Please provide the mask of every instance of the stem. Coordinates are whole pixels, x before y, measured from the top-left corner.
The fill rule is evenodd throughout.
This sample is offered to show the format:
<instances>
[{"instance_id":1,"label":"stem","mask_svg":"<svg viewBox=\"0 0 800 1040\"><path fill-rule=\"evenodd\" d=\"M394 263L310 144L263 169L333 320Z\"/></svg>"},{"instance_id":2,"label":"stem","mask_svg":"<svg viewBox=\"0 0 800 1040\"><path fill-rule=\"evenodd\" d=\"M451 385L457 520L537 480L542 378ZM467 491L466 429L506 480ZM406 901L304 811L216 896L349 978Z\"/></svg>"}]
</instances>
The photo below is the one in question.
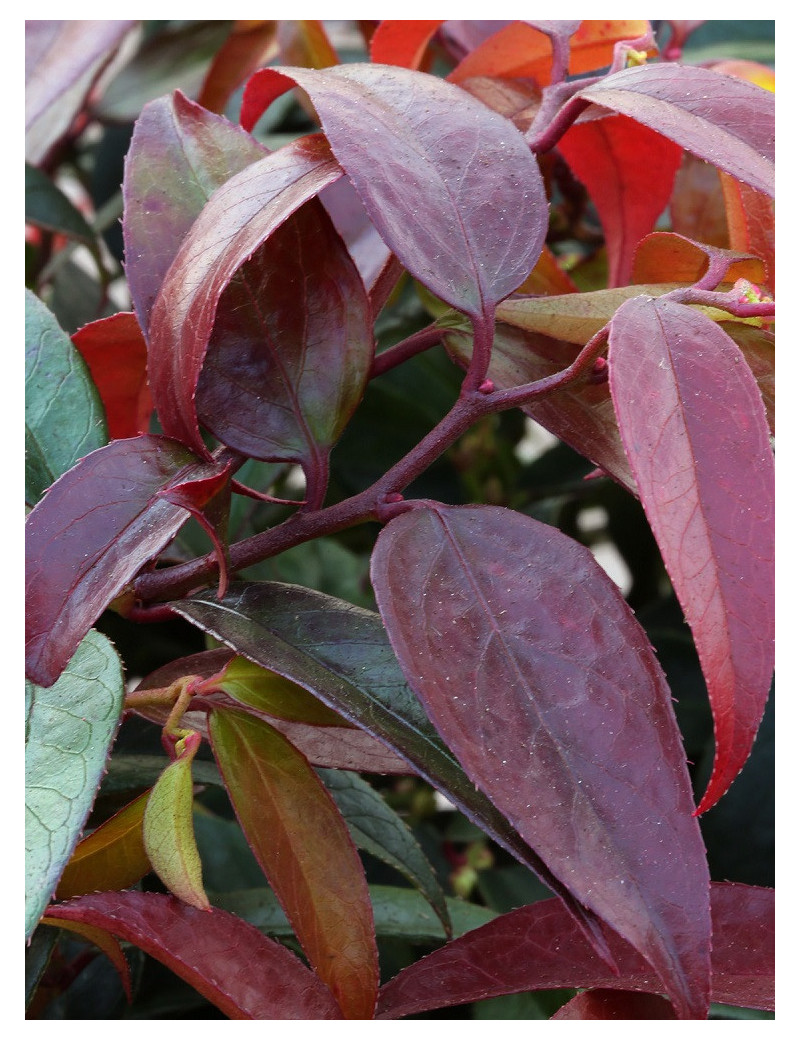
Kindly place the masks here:
<instances>
[{"instance_id":1,"label":"stem","mask_svg":"<svg viewBox=\"0 0 800 1040\"><path fill-rule=\"evenodd\" d=\"M580 97L574 97L575 93L597 81L594 76L591 80L560 84L552 89L552 93L546 94L542 107L525 135L525 139L533 153L542 154L553 148L585 108L589 106L590 102ZM548 120L543 129L540 129L544 120ZM566 95L569 99L562 103Z\"/></svg>"},{"instance_id":2,"label":"stem","mask_svg":"<svg viewBox=\"0 0 800 1040\"><path fill-rule=\"evenodd\" d=\"M491 357L494 338L494 316L495 308L493 307L480 315L471 316L473 331L473 340L472 355L462 387L462 392L469 392L477 390L486 379Z\"/></svg>"},{"instance_id":3,"label":"stem","mask_svg":"<svg viewBox=\"0 0 800 1040\"><path fill-rule=\"evenodd\" d=\"M386 349L376 356L373 363L369 378L372 379L397 366L414 356L430 348L440 342L443 330L434 323Z\"/></svg>"},{"instance_id":4,"label":"stem","mask_svg":"<svg viewBox=\"0 0 800 1040\"><path fill-rule=\"evenodd\" d=\"M775 302L771 300L753 302L743 297L741 293L735 290L723 293L699 289L693 286L688 288L677 289L665 294L659 299L685 304L711 307L727 311L737 317L775 317Z\"/></svg>"}]
</instances>

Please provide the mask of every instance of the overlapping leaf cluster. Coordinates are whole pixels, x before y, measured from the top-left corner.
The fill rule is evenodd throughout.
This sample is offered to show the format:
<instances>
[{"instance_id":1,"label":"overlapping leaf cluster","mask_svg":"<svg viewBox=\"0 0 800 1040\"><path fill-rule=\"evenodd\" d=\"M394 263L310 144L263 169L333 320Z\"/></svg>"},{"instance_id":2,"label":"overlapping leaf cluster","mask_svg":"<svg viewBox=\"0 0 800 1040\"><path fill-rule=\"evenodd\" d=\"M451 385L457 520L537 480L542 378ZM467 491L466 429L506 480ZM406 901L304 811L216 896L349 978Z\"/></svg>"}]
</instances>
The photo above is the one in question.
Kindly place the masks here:
<instances>
[{"instance_id":1,"label":"overlapping leaf cluster","mask_svg":"<svg viewBox=\"0 0 800 1040\"><path fill-rule=\"evenodd\" d=\"M774 630L774 211L774 105L763 65L679 61L687 24L673 23L669 61L646 21L409 22L360 23L369 51L343 62L319 22L226 23L191 26L206 62L187 90L157 91L136 108L122 176L124 273L131 304L66 333L46 305L48 278L26 291L26 503L28 873L27 940L57 925L102 946L130 986L120 940L153 955L231 1018L389 1018L531 990L582 989L555 1017L708 1017L711 1002L770 1009L773 894L767 887L712 883L699 817L723 797L749 758L771 686ZM714 725L714 761L697 804L673 701L684 692L668 681L642 622L590 550L524 502L415 493L444 453L467 452L471 430L526 415L590 465L594 480L640 508L698 655ZM94 233L48 176L87 121L120 118L137 59L101 90L89 91L134 23L29 23L28 148L31 226L94 244ZM557 897L497 915L446 896L435 866L367 776L416 776L440 792L480 836ZM374 442L359 442L363 480L339 460L383 383L411 368L442 384L443 407L383 466L385 417ZM224 792L268 888L216 893L197 847L196 784ZM264 569L315 543L380 522L368 544L370 593L360 604ZM112 611L129 623L184 619L214 642L203 651L176 654L124 693L119 660L100 629ZM134 761L136 780L100 826L89 814L123 709L161 729L162 759ZM380 940L396 929L439 948L387 978ZM429 310L429 324L383 342L409 287ZM312 129L280 142L258 129L288 102ZM570 264L567 243L587 244L587 204L596 218L602 276L593 275L588 250ZM170 36L144 32L137 47L142 69L169 54ZM362 852L401 874L405 889L370 883ZM414 384L402 388L401 413L416 431Z\"/></svg>"}]
</instances>

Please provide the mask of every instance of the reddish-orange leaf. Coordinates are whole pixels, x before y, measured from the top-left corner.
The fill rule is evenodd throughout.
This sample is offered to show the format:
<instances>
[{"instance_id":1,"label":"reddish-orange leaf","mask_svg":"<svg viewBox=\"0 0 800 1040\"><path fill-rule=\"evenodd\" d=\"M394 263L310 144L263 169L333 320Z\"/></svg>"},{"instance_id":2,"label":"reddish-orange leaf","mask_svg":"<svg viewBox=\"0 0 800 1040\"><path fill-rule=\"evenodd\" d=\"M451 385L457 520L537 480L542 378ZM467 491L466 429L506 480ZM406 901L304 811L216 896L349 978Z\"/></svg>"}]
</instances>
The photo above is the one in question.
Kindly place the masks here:
<instances>
[{"instance_id":1,"label":"reddish-orange leaf","mask_svg":"<svg viewBox=\"0 0 800 1040\"><path fill-rule=\"evenodd\" d=\"M199 105L212 112L222 114L229 99L238 86L259 68L267 64L278 52L276 36L277 23L273 21L256 21L237 22L232 29L231 34L215 55L207 73L197 100Z\"/></svg>"},{"instance_id":2,"label":"reddish-orange leaf","mask_svg":"<svg viewBox=\"0 0 800 1040\"><path fill-rule=\"evenodd\" d=\"M99 319L80 328L72 337L72 342L81 354L88 367L105 407L110 438L115 439L131 437L148 432L153 406L147 379L146 344L134 312L121 312L107 318Z\"/></svg>"},{"instance_id":3,"label":"reddish-orange leaf","mask_svg":"<svg viewBox=\"0 0 800 1040\"><path fill-rule=\"evenodd\" d=\"M775 284L775 207L773 199L720 170L720 176L727 218L731 249L749 253L758 257L764 262L764 283L773 293Z\"/></svg>"},{"instance_id":4,"label":"reddish-orange leaf","mask_svg":"<svg viewBox=\"0 0 800 1040\"><path fill-rule=\"evenodd\" d=\"M384 20L379 23L372 36L370 44L370 57L373 62L378 63L396 65L411 69L419 69L422 63L426 47L437 30L443 24L442 20L429 21L419 20Z\"/></svg>"},{"instance_id":5,"label":"reddish-orange leaf","mask_svg":"<svg viewBox=\"0 0 800 1040\"><path fill-rule=\"evenodd\" d=\"M334 994L346 1019L369 1019L373 1017L379 980L372 908L362 865L339 809L303 755L272 726L243 712L225 709L212 711L209 724L212 747L243 831L280 902L311 965Z\"/></svg>"},{"instance_id":6,"label":"reddish-orange leaf","mask_svg":"<svg viewBox=\"0 0 800 1040\"><path fill-rule=\"evenodd\" d=\"M150 792L147 791L131 802L87 836L78 844L60 879L56 894L57 899L66 899L94 891L124 889L134 884L152 869L144 846L142 820Z\"/></svg>"},{"instance_id":7,"label":"reddish-orange leaf","mask_svg":"<svg viewBox=\"0 0 800 1040\"><path fill-rule=\"evenodd\" d=\"M280 20L278 24L278 46L282 64L320 69L340 64L340 59L329 39L322 23L317 20Z\"/></svg>"},{"instance_id":8,"label":"reddish-orange leaf","mask_svg":"<svg viewBox=\"0 0 800 1040\"><path fill-rule=\"evenodd\" d=\"M647 284L663 277L664 281L690 284L698 281L706 273L711 257L719 257L728 261L727 272L721 281L734 282L741 277L758 284L764 277L764 266L759 260L749 257L742 257L742 251L727 250L694 241L679 234L668 232L654 232L641 240L634 256L631 282L635 284Z\"/></svg>"},{"instance_id":9,"label":"reddish-orange leaf","mask_svg":"<svg viewBox=\"0 0 800 1040\"><path fill-rule=\"evenodd\" d=\"M669 206L672 230L690 239L726 249L729 244L726 214L720 179L720 171L713 165L686 152L674 183L673 195Z\"/></svg>"}]
</instances>

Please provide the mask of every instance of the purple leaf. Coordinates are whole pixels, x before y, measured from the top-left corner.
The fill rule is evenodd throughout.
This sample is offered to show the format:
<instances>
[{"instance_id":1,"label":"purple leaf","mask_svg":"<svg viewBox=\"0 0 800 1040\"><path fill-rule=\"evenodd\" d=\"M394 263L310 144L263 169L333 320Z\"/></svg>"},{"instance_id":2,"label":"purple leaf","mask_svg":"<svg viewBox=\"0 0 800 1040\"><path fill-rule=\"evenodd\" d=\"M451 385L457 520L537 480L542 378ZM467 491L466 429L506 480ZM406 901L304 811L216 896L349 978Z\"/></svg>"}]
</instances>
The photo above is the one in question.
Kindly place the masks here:
<instances>
[{"instance_id":1,"label":"purple leaf","mask_svg":"<svg viewBox=\"0 0 800 1040\"><path fill-rule=\"evenodd\" d=\"M214 191L228 179L267 154L266 149L239 127L195 104L178 91L145 105L136 123L126 159L123 186L124 210L123 226L126 276L137 316L146 338L153 305L159 289L184 237Z\"/></svg>"},{"instance_id":2,"label":"purple leaf","mask_svg":"<svg viewBox=\"0 0 800 1040\"><path fill-rule=\"evenodd\" d=\"M711 319L680 304L641 296L624 304L612 320L609 344L609 380L621 435L646 513L695 641L714 713L716 752L713 774L697 812L710 808L730 785L746 761L767 700L774 664L774 463L765 411L757 382L737 345Z\"/></svg>"},{"instance_id":3,"label":"purple leaf","mask_svg":"<svg viewBox=\"0 0 800 1040\"><path fill-rule=\"evenodd\" d=\"M459 89L434 76L395 67L355 63L324 70L295 69L263 69L247 83L242 109L242 124L250 128L269 102L295 83L310 95L333 152L355 187L374 226L411 274L442 299L471 316L482 316L520 284L533 267L541 251L548 225L548 206L538 165L515 126Z\"/></svg>"},{"instance_id":4,"label":"purple leaf","mask_svg":"<svg viewBox=\"0 0 800 1040\"><path fill-rule=\"evenodd\" d=\"M470 778L488 795L571 893L622 935L654 966L681 1017L705 1016L708 1005L709 936L708 873L680 736L672 709L670 691L644 633L619 592L588 551L557 530L500 507L417 507L394 518L379 535L372 559L372 579L380 612L407 680Z\"/></svg>"},{"instance_id":5,"label":"purple leaf","mask_svg":"<svg viewBox=\"0 0 800 1040\"><path fill-rule=\"evenodd\" d=\"M199 460L183 446L163 437L149 435L113 442L90 453L54 483L26 519L26 675L40 686L52 686L95 620L145 563L157 555L188 518L188 513L164 500L161 493L173 484L213 475L213 467Z\"/></svg>"},{"instance_id":6,"label":"purple leaf","mask_svg":"<svg viewBox=\"0 0 800 1040\"><path fill-rule=\"evenodd\" d=\"M342 1016L328 988L294 954L241 919L218 908L203 912L186 904L174 896L125 890L121 892L93 893L49 908L49 922L79 922L99 928L141 948L191 985L231 1019L338 1019Z\"/></svg>"},{"instance_id":7,"label":"purple leaf","mask_svg":"<svg viewBox=\"0 0 800 1040\"><path fill-rule=\"evenodd\" d=\"M708 69L670 63L655 63L626 69L602 79L576 96L575 107L580 107L580 99L629 116L669 138L694 155L709 162L764 193L774 197L775 97L773 93L748 81Z\"/></svg>"},{"instance_id":8,"label":"purple leaf","mask_svg":"<svg viewBox=\"0 0 800 1040\"><path fill-rule=\"evenodd\" d=\"M449 943L404 970L381 988L377 1018L389 1019L515 992L566 987L614 989L664 993L664 986L646 962L630 946L609 930L608 937L620 973L616 976L591 950L559 901L546 900L509 912ZM737 884L717 883L711 885L713 940L711 959L711 999L716 1002L768 1010L774 1009L775 973L774 890Z\"/></svg>"}]
</instances>

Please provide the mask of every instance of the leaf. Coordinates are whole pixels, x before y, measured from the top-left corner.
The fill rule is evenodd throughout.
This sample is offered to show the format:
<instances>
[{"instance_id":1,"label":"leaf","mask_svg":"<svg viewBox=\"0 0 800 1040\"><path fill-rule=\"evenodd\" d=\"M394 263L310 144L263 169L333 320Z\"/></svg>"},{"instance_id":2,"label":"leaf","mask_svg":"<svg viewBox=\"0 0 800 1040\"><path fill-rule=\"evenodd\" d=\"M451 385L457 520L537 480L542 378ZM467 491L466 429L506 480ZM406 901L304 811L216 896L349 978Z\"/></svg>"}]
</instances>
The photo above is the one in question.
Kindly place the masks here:
<instances>
[{"instance_id":1,"label":"leaf","mask_svg":"<svg viewBox=\"0 0 800 1040\"><path fill-rule=\"evenodd\" d=\"M617 935L607 933L620 974L616 975L590 951L558 900L546 900L509 912L453 941L398 974L381 988L377 1017L391 1019L510 993L566 987L620 989L663 994L664 986L641 957ZM712 948L711 994L713 1001L765 1009L774 1009L774 890L736 884L715 883L710 887L714 940Z\"/></svg>"},{"instance_id":2,"label":"leaf","mask_svg":"<svg viewBox=\"0 0 800 1040\"><path fill-rule=\"evenodd\" d=\"M147 379L146 344L136 317L132 312L121 312L113 316L92 322L76 331L72 337L72 342L84 360L100 395L106 413L110 439L121 439L149 431L153 407Z\"/></svg>"},{"instance_id":3,"label":"leaf","mask_svg":"<svg viewBox=\"0 0 800 1040\"><path fill-rule=\"evenodd\" d=\"M279 20L277 32L281 63L296 66L311 68L322 68L339 64L340 60L325 30L324 23L318 20Z\"/></svg>"},{"instance_id":4,"label":"leaf","mask_svg":"<svg viewBox=\"0 0 800 1040\"><path fill-rule=\"evenodd\" d=\"M638 245L633 259L632 282L645 284L663 276L676 283L696 283L707 273L711 262L728 262L724 280L731 283L742 277L758 283L763 277L763 264L743 250L729 250L705 243L694 241L682 235L670 232L655 232L644 237Z\"/></svg>"},{"instance_id":5,"label":"leaf","mask_svg":"<svg viewBox=\"0 0 800 1040\"><path fill-rule=\"evenodd\" d=\"M61 135L67 130L80 109L95 79L135 22L119 20L31 20L25 22L25 156L27 161L38 164Z\"/></svg>"},{"instance_id":6,"label":"leaf","mask_svg":"<svg viewBox=\"0 0 800 1040\"><path fill-rule=\"evenodd\" d=\"M690 239L727 249L729 240L724 202L721 188L720 171L714 166L685 152L682 163L675 180L673 195L670 205L670 214L672 230Z\"/></svg>"},{"instance_id":7,"label":"leaf","mask_svg":"<svg viewBox=\"0 0 800 1040\"><path fill-rule=\"evenodd\" d=\"M222 601L200 594L170 604L173 610L250 659L302 685L345 718L365 730L406 761L487 834L531 870L567 903L591 942L598 942L599 952L605 947L597 924L481 791L477 790L437 734L405 680L378 615L309 589L275 583L233 584Z\"/></svg>"},{"instance_id":8,"label":"leaf","mask_svg":"<svg viewBox=\"0 0 800 1040\"><path fill-rule=\"evenodd\" d=\"M123 184L125 271L135 311L144 334L148 339L150 315L157 293L185 235L214 191L232 176L265 156L266 150L248 134L226 120L207 111L187 98L179 91L146 104L136 122L126 159Z\"/></svg>"},{"instance_id":9,"label":"leaf","mask_svg":"<svg viewBox=\"0 0 800 1040\"><path fill-rule=\"evenodd\" d=\"M207 72L197 100L199 105L212 112L222 114L235 91L251 74L274 58L277 54L276 21L256 21L237 21L226 40L217 51Z\"/></svg>"},{"instance_id":10,"label":"leaf","mask_svg":"<svg viewBox=\"0 0 800 1040\"><path fill-rule=\"evenodd\" d=\"M352 181L374 226L408 271L438 296L471 316L480 316L519 285L537 261L547 230L547 203L539 167L520 134L501 117L455 87L427 74L394 67L356 63L325 70L264 69L248 81L242 103L242 125L249 129L271 101L295 84L309 93L333 153Z\"/></svg>"},{"instance_id":11,"label":"leaf","mask_svg":"<svg viewBox=\"0 0 800 1040\"><path fill-rule=\"evenodd\" d=\"M178 758L166 767L150 793L143 819L144 846L153 869L169 891L188 904L202 910L211 908L202 885L202 869L194 833L192 813L193 807L192 761L201 741L200 734L190 733L178 746L183 745Z\"/></svg>"},{"instance_id":12,"label":"leaf","mask_svg":"<svg viewBox=\"0 0 800 1040\"><path fill-rule=\"evenodd\" d=\"M343 816L356 846L398 870L422 894L440 919L448 936L452 928L444 894L431 866L409 827L373 787L356 773L337 770L321 770L320 776Z\"/></svg>"},{"instance_id":13,"label":"leaf","mask_svg":"<svg viewBox=\"0 0 800 1040\"><path fill-rule=\"evenodd\" d=\"M441 921L420 892L414 889L380 885L369 885L369 892L372 903L377 937L400 939L410 943L427 944L440 943L447 938ZM221 893L214 897L216 904L252 924L268 935L283 938L293 935L292 929L275 895L264 887ZM453 934L457 937L494 919L497 915L488 908L456 898L446 898L446 905L453 924Z\"/></svg>"},{"instance_id":14,"label":"leaf","mask_svg":"<svg viewBox=\"0 0 800 1040\"><path fill-rule=\"evenodd\" d=\"M342 1017L327 987L287 949L265 937L252 926L218 908L205 913L169 895L128 891L117 893L95 893L52 907L48 916L52 921L76 921L93 925L139 947L191 985L231 1019L333 1019Z\"/></svg>"},{"instance_id":15,"label":"leaf","mask_svg":"<svg viewBox=\"0 0 800 1040\"><path fill-rule=\"evenodd\" d=\"M26 881L25 918L26 940L30 936L48 903L88 817L120 717L124 695L121 663L108 639L92 631L86 635L58 681L50 690L26 682L26 734L25 749Z\"/></svg>"},{"instance_id":16,"label":"leaf","mask_svg":"<svg viewBox=\"0 0 800 1040\"><path fill-rule=\"evenodd\" d=\"M745 357L758 384L766 411L767 420L771 435L775 435L775 334L771 331L740 323L722 321L720 327L737 345Z\"/></svg>"},{"instance_id":17,"label":"leaf","mask_svg":"<svg viewBox=\"0 0 800 1040\"><path fill-rule=\"evenodd\" d=\"M25 461L26 501L34 505L47 488L83 456L107 443L107 430L103 406L88 369L51 312L30 290L25 289Z\"/></svg>"},{"instance_id":18,"label":"leaf","mask_svg":"<svg viewBox=\"0 0 800 1040\"><path fill-rule=\"evenodd\" d=\"M646 513L696 644L714 715L716 748L714 771L697 813L706 811L722 796L746 761L767 700L773 669L774 609L774 463L764 409L756 380L734 342L710 320L670 301L638 299L625 304L612 321L609 343L609 383L622 437Z\"/></svg>"},{"instance_id":19,"label":"leaf","mask_svg":"<svg viewBox=\"0 0 800 1040\"><path fill-rule=\"evenodd\" d=\"M635 495L637 490L622 444L607 382L598 383L586 378L569 384L562 390L533 401L521 410L579 453L593 462ZM487 374L498 389L511 388L561 371L575 360L578 352L577 346L498 322L496 326L490 366ZM471 337L455 330L443 336L443 342L450 355L462 366L468 365L472 347Z\"/></svg>"},{"instance_id":20,"label":"leaf","mask_svg":"<svg viewBox=\"0 0 800 1040\"><path fill-rule=\"evenodd\" d=\"M489 506L417 507L393 518L380 533L372 556L372 579L381 615L406 678L470 778L495 804L571 893L627 939L654 966L681 1017L705 1016L708 1008L708 872L679 731L672 709L670 692L646 636L614 584L588 550L555 529L522 514Z\"/></svg>"},{"instance_id":21,"label":"leaf","mask_svg":"<svg viewBox=\"0 0 800 1040\"><path fill-rule=\"evenodd\" d=\"M92 943L106 955L118 972L124 990L128 1000L132 1001L132 991L129 965L121 946L117 940L107 932L99 928L77 921L52 918L46 914L42 919L41 923L59 929L64 929Z\"/></svg>"},{"instance_id":22,"label":"leaf","mask_svg":"<svg viewBox=\"0 0 800 1040\"><path fill-rule=\"evenodd\" d=\"M372 913L362 866L341 815L304 757L277 731L265 723L238 711L218 710L211 713L209 724L212 747L241 826L260 864L275 891L313 968L334 994L346 1018L372 1019L379 980Z\"/></svg>"},{"instance_id":23,"label":"leaf","mask_svg":"<svg viewBox=\"0 0 800 1040\"><path fill-rule=\"evenodd\" d=\"M83 215L56 184L43 172L37 168L26 163L25 168L25 220L27 224L63 234L84 242L92 249L94 243L94 233Z\"/></svg>"},{"instance_id":24,"label":"leaf","mask_svg":"<svg viewBox=\"0 0 800 1040\"><path fill-rule=\"evenodd\" d=\"M722 171L720 175L728 222L731 248L755 255L763 261L765 270L764 284L773 294L775 287L775 213L774 200Z\"/></svg>"},{"instance_id":25,"label":"leaf","mask_svg":"<svg viewBox=\"0 0 800 1040\"><path fill-rule=\"evenodd\" d=\"M221 292L197 385L195 404L199 421L223 443L246 455L263 460L300 462L310 484L305 497L312 498L328 465L325 458L361 399L374 354L371 308L360 275L321 204L313 199L292 215L238 271L238 276ZM172 326L162 338L162 313L157 306L153 326L153 353L165 350L170 343L183 347L195 332L191 310L179 330ZM196 276L195 264L182 268L180 259L165 283L167 293L177 291L177 282L191 287ZM203 288L215 294L219 275L213 270ZM184 412L190 407L183 392L181 404ZM165 313L165 325L170 326L170 314ZM202 305L201 294L193 297Z\"/></svg>"},{"instance_id":26,"label":"leaf","mask_svg":"<svg viewBox=\"0 0 800 1040\"><path fill-rule=\"evenodd\" d=\"M182 244L161 287L151 318L148 362L152 394L165 432L202 452L206 450L199 432L194 395L223 294L228 288L231 307L248 291L248 282L231 283L237 271L282 224L329 183L341 176L341 169L330 154L324 138L315 136L297 141L251 165L227 181L204 208ZM282 409L297 391L298 361L308 344L303 341L296 314L291 321L292 347L288 372L279 379ZM300 253L292 254L292 227L306 229L310 218L306 215L301 223L282 229L284 259L292 258L292 269L283 289L293 295L299 290L292 280L304 272ZM344 373L331 383L330 393L337 402L340 395L349 401L345 377L356 358L360 359L364 352L363 335L337 368ZM338 304L335 285L329 288L333 294L312 327L317 337L326 326L327 311ZM295 405L288 418L302 427L307 411ZM367 306L355 293L354 300L358 328ZM251 375L263 380L269 362L269 356ZM339 344L342 331L335 318L330 322ZM344 279L348 290L354 287L351 280ZM315 391L318 376L309 380ZM331 239L322 232L322 244ZM261 406L269 410L269 397ZM271 410L278 417L281 413L276 407Z\"/></svg>"},{"instance_id":27,"label":"leaf","mask_svg":"<svg viewBox=\"0 0 800 1040\"><path fill-rule=\"evenodd\" d=\"M374 63L400 66L411 69L418 69L421 65L428 45L438 29L443 24L443 20L383 20L377 26L370 42L370 58Z\"/></svg>"},{"instance_id":28,"label":"leaf","mask_svg":"<svg viewBox=\"0 0 800 1040\"><path fill-rule=\"evenodd\" d=\"M209 475L214 467L202 463L181 445L164 437L147 436L112 442L86 456L58 480L26 518L26 675L43 686L52 685L95 620L147 561L158 554L188 517L185 511L165 501L160 493L172 484Z\"/></svg>"},{"instance_id":29,"label":"leaf","mask_svg":"<svg viewBox=\"0 0 800 1040\"><path fill-rule=\"evenodd\" d=\"M670 1004L659 995L599 989L593 989L577 995L552 1016L552 1020L606 1020L610 1019L643 1020L676 1019L675 1015Z\"/></svg>"},{"instance_id":30,"label":"leaf","mask_svg":"<svg viewBox=\"0 0 800 1040\"><path fill-rule=\"evenodd\" d=\"M142 821L150 792L149 789L129 803L80 841L62 873L56 892L56 898L62 900L94 891L123 889L132 886L151 870L151 865L144 847L142 831Z\"/></svg>"},{"instance_id":31,"label":"leaf","mask_svg":"<svg viewBox=\"0 0 800 1040\"><path fill-rule=\"evenodd\" d=\"M604 234L609 266L608 287L628 285L633 257L639 241L653 229L670 200L674 181L683 153L680 147L659 133L624 115L616 115L575 123L559 141L558 149L576 176L585 186L596 208ZM672 280L662 273L652 281Z\"/></svg>"},{"instance_id":32,"label":"leaf","mask_svg":"<svg viewBox=\"0 0 800 1040\"><path fill-rule=\"evenodd\" d=\"M628 116L660 133L696 156L709 162L759 191L774 197L775 97L770 92L747 81L703 68L664 62L624 69L579 92L575 97Z\"/></svg>"}]
</instances>

